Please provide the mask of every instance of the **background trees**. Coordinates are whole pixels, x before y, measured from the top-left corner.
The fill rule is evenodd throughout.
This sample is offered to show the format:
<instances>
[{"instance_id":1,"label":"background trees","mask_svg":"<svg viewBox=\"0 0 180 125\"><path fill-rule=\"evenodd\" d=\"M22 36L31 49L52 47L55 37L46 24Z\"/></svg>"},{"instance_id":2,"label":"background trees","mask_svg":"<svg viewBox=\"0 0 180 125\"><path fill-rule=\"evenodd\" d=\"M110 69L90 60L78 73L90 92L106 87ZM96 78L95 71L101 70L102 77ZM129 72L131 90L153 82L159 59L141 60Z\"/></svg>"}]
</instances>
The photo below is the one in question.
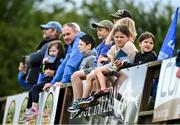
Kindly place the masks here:
<instances>
[{"instance_id":1,"label":"background trees","mask_svg":"<svg viewBox=\"0 0 180 125\"><path fill-rule=\"evenodd\" d=\"M111 1L105 0L98 0L89 2L83 1L77 4L76 1L70 0L62 0L57 4L51 6L51 10L49 10L50 6L48 6L42 9L39 7L42 3L42 0L24 0L26 1L18 0L0 0L1 7L0 10L0 31L0 62L1 66L0 73L0 81L1 85L0 90L0 96L5 96L18 93L24 91L18 84L17 80L18 66L21 55L25 55L35 50L36 47L41 38L41 30L39 26L40 24L45 23L50 20L57 20L63 24L69 22L76 22L80 25L82 30L96 37L96 31L90 28L90 24L95 21L99 21L105 19L111 20L108 15L115 12L116 10L126 8L131 11L133 15L133 19L135 20L138 34L139 34L147 30L155 34L157 40L156 47L155 51L158 53L167 31L172 19L172 15L176 9L169 5L163 6L160 11L159 5L162 3L155 2L152 8L143 8L142 3L137 4L136 6L133 0L126 1L112 0ZM180 48L180 43L177 42L180 41L180 24L178 25L176 46L175 49Z\"/></svg>"}]
</instances>

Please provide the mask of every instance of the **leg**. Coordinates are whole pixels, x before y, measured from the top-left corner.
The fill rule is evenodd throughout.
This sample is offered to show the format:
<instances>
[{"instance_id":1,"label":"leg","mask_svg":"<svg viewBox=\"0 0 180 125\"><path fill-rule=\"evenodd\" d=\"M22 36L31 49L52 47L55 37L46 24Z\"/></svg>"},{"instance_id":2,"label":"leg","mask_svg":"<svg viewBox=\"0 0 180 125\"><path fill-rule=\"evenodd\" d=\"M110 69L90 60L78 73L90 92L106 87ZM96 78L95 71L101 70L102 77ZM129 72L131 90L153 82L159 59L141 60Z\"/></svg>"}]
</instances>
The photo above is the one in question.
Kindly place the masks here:
<instances>
[{"instance_id":1,"label":"leg","mask_svg":"<svg viewBox=\"0 0 180 125\"><path fill-rule=\"evenodd\" d=\"M32 105L32 109L38 109L39 93L43 91L42 88L44 87L45 83L40 83L35 85L34 85L32 89L32 103L33 101Z\"/></svg>"},{"instance_id":2,"label":"leg","mask_svg":"<svg viewBox=\"0 0 180 125\"><path fill-rule=\"evenodd\" d=\"M83 70L78 71L74 72L71 78L72 85L73 89L74 100L79 99L81 98L83 93L83 89L82 80L84 80L86 76L86 75Z\"/></svg>"},{"instance_id":3,"label":"leg","mask_svg":"<svg viewBox=\"0 0 180 125\"><path fill-rule=\"evenodd\" d=\"M121 86L123 82L127 77L122 71L117 72L115 75L117 78L115 81L114 86L114 96L117 97L118 95L117 96L118 91Z\"/></svg>"},{"instance_id":4,"label":"leg","mask_svg":"<svg viewBox=\"0 0 180 125\"><path fill-rule=\"evenodd\" d=\"M176 76L179 80L180 78L180 67L178 67L178 69L176 73Z\"/></svg>"},{"instance_id":5,"label":"leg","mask_svg":"<svg viewBox=\"0 0 180 125\"><path fill-rule=\"evenodd\" d=\"M115 76L117 77L117 78L115 82L115 86L118 88L120 88L120 86L121 86L123 82L127 77L122 71L118 71L120 72L117 72Z\"/></svg>"},{"instance_id":6,"label":"leg","mask_svg":"<svg viewBox=\"0 0 180 125\"><path fill-rule=\"evenodd\" d=\"M93 80L93 91L97 91L100 90L100 85L98 80L96 76L95 80Z\"/></svg>"},{"instance_id":7,"label":"leg","mask_svg":"<svg viewBox=\"0 0 180 125\"><path fill-rule=\"evenodd\" d=\"M95 72L95 73L100 84L100 86L101 90L105 90L107 88L106 85L106 79L105 74L106 74L110 71L105 67L107 66L103 66L101 67L96 69Z\"/></svg>"},{"instance_id":8,"label":"leg","mask_svg":"<svg viewBox=\"0 0 180 125\"><path fill-rule=\"evenodd\" d=\"M92 72L91 70L91 74L90 72L86 77L87 83L83 94L82 98L87 98L89 96L92 89L93 83L94 78L95 80L95 74L94 69Z\"/></svg>"},{"instance_id":9,"label":"leg","mask_svg":"<svg viewBox=\"0 0 180 125\"><path fill-rule=\"evenodd\" d=\"M28 100L27 105L27 109L30 109L32 106L32 90L31 88L28 94Z\"/></svg>"}]
</instances>

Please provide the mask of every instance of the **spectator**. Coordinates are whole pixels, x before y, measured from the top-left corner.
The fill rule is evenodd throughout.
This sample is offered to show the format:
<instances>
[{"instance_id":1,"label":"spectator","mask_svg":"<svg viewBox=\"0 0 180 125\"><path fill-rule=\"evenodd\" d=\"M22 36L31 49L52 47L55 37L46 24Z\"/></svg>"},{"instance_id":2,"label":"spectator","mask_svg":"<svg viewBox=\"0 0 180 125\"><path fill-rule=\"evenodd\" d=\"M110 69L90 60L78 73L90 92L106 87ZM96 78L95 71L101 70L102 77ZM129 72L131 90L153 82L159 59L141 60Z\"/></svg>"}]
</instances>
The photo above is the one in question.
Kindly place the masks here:
<instances>
[{"instance_id":1,"label":"spectator","mask_svg":"<svg viewBox=\"0 0 180 125\"><path fill-rule=\"evenodd\" d=\"M149 32L145 32L141 34L139 38L139 44L140 50L136 55L134 61L134 63L122 62L122 67L120 68L127 68L129 67L138 65L146 63L157 60L157 56L155 52L153 51L155 42L155 38L153 34Z\"/></svg>"},{"instance_id":2,"label":"spectator","mask_svg":"<svg viewBox=\"0 0 180 125\"><path fill-rule=\"evenodd\" d=\"M26 84L28 91L35 83L36 85L39 76L40 66L43 58L44 58L47 48L48 44L52 41L55 40L59 40L59 36L61 35L62 31L62 27L60 23L56 21L50 21L46 24L43 24L39 26L41 27L43 32L43 36L42 40L38 46L35 52L32 53L27 56L26 57L26 67L23 64L23 68L24 67L27 69L26 74L23 75L23 76L27 76L26 77L22 77L21 73L22 73L20 68L20 70L18 75L18 79L21 82L27 83ZM22 65L22 64L23 63L19 64Z\"/></svg>"},{"instance_id":3,"label":"spectator","mask_svg":"<svg viewBox=\"0 0 180 125\"><path fill-rule=\"evenodd\" d=\"M95 41L92 37L88 35L85 35L80 38L81 40L80 39L79 45L78 47L81 53L83 53L84 57L82 61L79 69L81 70L74 72L71 78L72 85L73 89L74 101L71 107L68 108L69 113L70 112L72 112L77 111L74 109L80 109L75 107L77 107L80 100L79 96L80 98L82 95L83 88L82 81L86 79L86 75L91 72L91 70L95 67L94 62L96 58L96 51L94 51ZM78 87L77 85L78 83Z\"/></svg>"},{"instance_id":4,"label":"spectator","mask_svg":"<svg viewBox=\"0 0 180 125\"><path fill-rule=\"evenodd\" d=\"M71 81L71 76L74 72L78 70L80 63L81 62L83 58L83 54L79 52L78 46L80 39L80 37L84 35L84 33L80 31L79 25L75 23L68 23L63 26L62 32L63 38L65 42L68 46L67 51L65 58L61 64L58 68L58 69L55 76L51 82L50 83L46 83L43 89L43 90L47 90L50 86L54 85L55 86L59 86L64 85Z\"/></svg>"},{"instance_id":5,"label":"spectator","mask_svg":"<svg viewBox=\"0 0 180 125\"><path fill-rule=\"evenodd\" d=\"M60 41L56 40L51 42L48 47L48 56L47 56L43 59L42 66L42 71L44 75L45 76L41 79L40 83L34 85L30 91L29 90L27 109L28 109L27 111L21 120L24 121L25 121L34 116L38 115L38 109L39 93L43 91L42 88L43 88L45 83L50 82L51 82L52 79L57 69L61 62L62 57L64 57L64 52L63 47Z\"/></svg>"},{"instance_id":6,"label":"spectator","mask_svg":"<svg viewBox=\"0 0 180 125\"><path fill-rule=\"evenodd\" d=\"M97 29L97 35L100 40L101 40L101 43L96 48L97 52L95 65L96 64L98 65L96 66L101 66L107 63L104 61L104 57L106 57L108 51L112 45L113 44L110 44L106 45L105 42L107 37L111 31L113 26L113 23L111 21L107 20L103 20L98 23L92 23L92 27Z\"/></svg>"},{"instance_id":7,"label":"spectator","mask_svg":"<svg viewBox=\"0 0 180 125\"><path fill-rule=\"evenodd\" d=\"M128 17L125 17L119 20L114 24L113 28L110 33L108 37L107 36L106 44L109 45L107 44L112 44L113 38L113 33L115 28L119 25L126 25L128 28L130 32L130 41L134 43L135 40L137 35L135 24L135 23L132 19Z\"/></svg>"},{"instance_id":8,"label":"spectator","mask_svg":"<svg viewBox=\"0 0 180 125\"><path fill-rule=\"evenodd\" d=\"M112 14L109 15L113 18L113 20L114 24L117 20L127 17L132 18L132 16L131 12L126 9L121 9L123 10L118 10L118 11Z\"/></svg>"},{"instance_id":9,"label":"spectator","mask_svg":"<svg viewBox=\"0 0 180 125\"><path fill-rule=\"evenodd\" d=\"M100 82L100 91L98 92L104 92L108 91L106 86L105 75L113 71L117 71L118 69L121 65L120 60L125 60L129 62L133 62L134 60L135 55L137 51L136 47L135 46L132 42L129 41L130 37L130 31L129 31L127 26L117 26L115 30L114 31L114 35L115 45L111 47L111 48L109 51L108 57L107 59L110 63L101 67L97 68L95 71L95 75L98 81L99 84ZM91 91L91 87L86 87L85 93L83 95L84 101L80 103L82 104L85 103L89 103L89 99L87 98L89 95ZM86 84L93 84L92 81L87 81L88 83Z\"/></svg>"},{"instance_id":10,"label":"spectator","mask_svg":"<svg viewBox=\"0 0 180 125\"><path fill-rule=\"evenodd\" d=\"M125 61L121 61L121 69L124 68L126 68L142 64L157 60L157 56L155 52L152 50L154 50L155 38L153 34L149 32L145 32L141 34L139 38L139 44L140 50L136 55L133 63L129 63ZM119 72L116 74L117 80L115 82L116 87L115 90L116 90L120 87L122 82L121 77L121 72ZM116 94L115 96L117 96Z\"/></svg>"},{"instance_id":11,"label":"spectator","mask_svg":"<svg viewBox=\"0 0 180 125\"><path fill-rule=\"evenodd\" d=\"M26 88L27 83L26 83L25 79L27 75L26 73L25 62L25 56L22 56L24 57L20 57L22 58L19 64L19 69L18 78L20 86L23 86L21 87Z\"/></svg>"}]
</instances>

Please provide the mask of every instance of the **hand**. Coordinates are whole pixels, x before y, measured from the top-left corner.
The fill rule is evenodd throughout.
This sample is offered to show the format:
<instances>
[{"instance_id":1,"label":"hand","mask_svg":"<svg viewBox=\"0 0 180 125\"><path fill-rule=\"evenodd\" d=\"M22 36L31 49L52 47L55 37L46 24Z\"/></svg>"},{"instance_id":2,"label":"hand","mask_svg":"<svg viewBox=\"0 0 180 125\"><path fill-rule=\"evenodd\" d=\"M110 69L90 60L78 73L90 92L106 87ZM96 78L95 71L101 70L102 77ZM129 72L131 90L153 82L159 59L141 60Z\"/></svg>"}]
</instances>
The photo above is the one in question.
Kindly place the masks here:
<instances>
[{"instance_id":1,"label":"hand","mask_svg":"<svg viewBox=\"0 0 180 125\"><path fill-rule=\"evenodd\" d=\"M19 71L25 74L26 72L25 63L24 65L21 61L19 64Z\"/></svg>"},{"instance_id":2,"label":"hand","mask_svg":"<svg viewBox=\"0 0 180 125\"><path fill-rule=\"evenodd\" d=\"M103 57L101 54L97 61L97 63L101 64L101 63L105 62L109 62L110 61L110 57L109 57L105 55Z\"/></svg>"},{"instance_id":3,"label":"hand","mask_svg":"<svg viewBox=\"0 0 180 125\"><path fill-rule=\"evenodd\" d=\"M176 73L176 76L179 80L180 78L180 67L179 67Z\"/></svg>"},{"instance_id":4,"label":"hand","mask_svg":"<svg viewBox=\"0 0 180 125\"><path fill-rule=\"evenodd\" d=\"M64 84L60 82L56 82L53 86L63 86Z\"/></svg>"},{"instance_id":5,"label":"hand","mask_svg":"<svg viewBox=\"0 0 180 125\"><path fill-rule=\"evenodd\" d=\"M46 69L44 73L46 77L53 77L55 72L55 71L50 69Z\"/></svg>"},{"instance_id":6,"label":"hand","mask_svg":"<svg viewBox=\"0 0 180 125\"><path fill-rule=\"evenodd\" d=\"M51 83L46 83L43 88L44 91L48 91L49 89L52 85Z\"/></svg>"},{"instance_id":7,"label":"hand","mask_svg":"<svg viewBox=\"0 0 180 125\"><path fill-rule=\"evenodd\" d=\"M117 59L117 61L116 59L114 63L117 68L120 68L122 66L123 62L122 61Z\"/></svg>"},{"instance_id":8,"label":"hand","mask_svg":"<svg viewBox=\"0 0 180 125\"><path fill-rule=\"evenodd\" d=\"M48 58L47 57L43 58L42 64L43 63L44 64L48 63Z\"/></svg>"}]
</instances>

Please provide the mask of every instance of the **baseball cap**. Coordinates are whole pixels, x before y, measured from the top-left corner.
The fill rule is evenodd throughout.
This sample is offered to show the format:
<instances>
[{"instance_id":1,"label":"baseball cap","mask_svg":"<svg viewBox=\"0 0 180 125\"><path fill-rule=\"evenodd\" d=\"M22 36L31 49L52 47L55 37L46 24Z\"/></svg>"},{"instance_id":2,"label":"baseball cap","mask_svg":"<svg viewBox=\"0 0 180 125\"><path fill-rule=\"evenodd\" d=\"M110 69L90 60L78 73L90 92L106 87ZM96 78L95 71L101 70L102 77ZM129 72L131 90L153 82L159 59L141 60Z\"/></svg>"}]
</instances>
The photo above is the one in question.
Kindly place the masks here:
<instances>
[{"instance_id":1,"label":"baseball cap","mask_svg":"<svg viewBox=\"0 0 180 125\"><path fill-rule=\"evenodd\" d=\"M132 18L132 16L131 12L126 9L121 9L123 10L118 10L118 11L112 14L109 15L114 18L119 19L127 17Z\"/></svg>"},{"instance_id":2,"label":"baseball cap","mask_svg":"<svg viewBox=\"0 0 180 125\"><path fill-rule=\"evenodd\" d=\"M103 20L97 23L92 23L92 27L95 28L99 27L97 26L107 28L111 30L113 26L113 23L111 21L107 20Z\"/></svg>"},{"instance_id":3,"label":"baseball cap","mask_svg":"<svg viewBox=\"0 0 180 125\"><path fill-rule=\"evenodd\" d=\"M45 28L49 29L47 28L52 28L58 32L62 32L62 26L59 22L55 21L50 21L46 24L43 24L39 26L43 29L47 29Z\"/></svg>"}]
</instances>

